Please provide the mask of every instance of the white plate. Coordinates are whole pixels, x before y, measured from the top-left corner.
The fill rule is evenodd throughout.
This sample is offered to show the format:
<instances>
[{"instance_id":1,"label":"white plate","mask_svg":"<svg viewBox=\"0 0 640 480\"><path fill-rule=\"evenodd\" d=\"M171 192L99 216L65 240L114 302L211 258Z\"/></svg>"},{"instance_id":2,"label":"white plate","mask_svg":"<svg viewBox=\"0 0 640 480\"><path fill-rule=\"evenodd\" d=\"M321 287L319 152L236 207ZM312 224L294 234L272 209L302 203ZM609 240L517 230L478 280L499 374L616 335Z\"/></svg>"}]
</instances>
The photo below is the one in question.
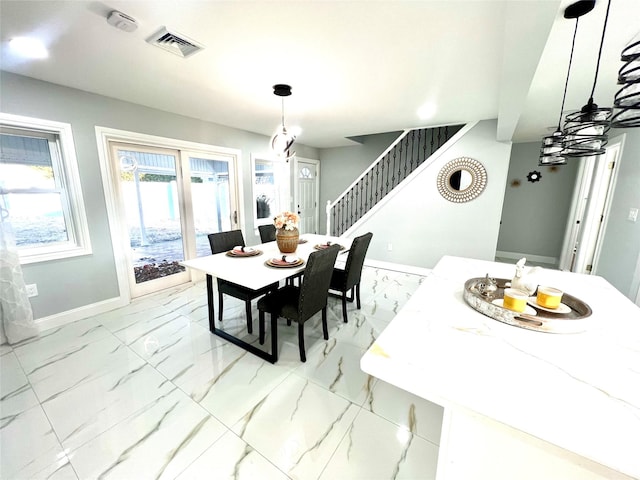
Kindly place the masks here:
<instances>
[{"instance_id":1,"label":"white plate","mask_svg":"<svg viewBox=\"0 0 640 480\"><path fill-rule=\"evenodd\" d=\"M537 315L537 311L529 306L526 306L524 311L522 312L516 312L512 310L515 313L524 313L530 315ZM493 299L492 304L505 308L503 305L503 300L504 299L501 298L497 299Z\"/></svg>"},{"instance_id":2,"label":"white plate","mask_svg":"<svg viewBox=\"0 0 640 480\"><path fill-rule=\"evenodd\" d=\"M536 308L538 308L547 312L561 314L571 313L571 307L567 306L566 304L562 303L555 309L550 309L542 306L538 304L535 296L531 296L528 300L529 305L531 305Z\"/></svg>"}]
</instances>

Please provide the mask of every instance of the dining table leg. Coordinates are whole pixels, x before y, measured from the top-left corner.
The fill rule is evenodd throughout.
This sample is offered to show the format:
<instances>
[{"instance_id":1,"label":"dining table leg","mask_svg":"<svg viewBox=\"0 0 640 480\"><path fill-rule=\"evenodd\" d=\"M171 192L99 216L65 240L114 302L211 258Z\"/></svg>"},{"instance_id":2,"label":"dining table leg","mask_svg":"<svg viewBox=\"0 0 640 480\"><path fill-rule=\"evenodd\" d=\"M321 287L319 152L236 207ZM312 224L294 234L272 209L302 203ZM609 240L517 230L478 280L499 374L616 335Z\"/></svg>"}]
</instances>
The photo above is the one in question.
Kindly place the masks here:
<instances>
[{"instance_id":1,"label":"dining table leg","mask_svg":"<svg viewBox=\"0 0 640 480\"><path fill-rule=\"evenodd\" d=\"M208 309L208 315L210 331L213 332L215 331L215 314L214 310L213 289L213 279L211 275L207 274L206 277L207 301Z\"/></svg>"}]
</instances>

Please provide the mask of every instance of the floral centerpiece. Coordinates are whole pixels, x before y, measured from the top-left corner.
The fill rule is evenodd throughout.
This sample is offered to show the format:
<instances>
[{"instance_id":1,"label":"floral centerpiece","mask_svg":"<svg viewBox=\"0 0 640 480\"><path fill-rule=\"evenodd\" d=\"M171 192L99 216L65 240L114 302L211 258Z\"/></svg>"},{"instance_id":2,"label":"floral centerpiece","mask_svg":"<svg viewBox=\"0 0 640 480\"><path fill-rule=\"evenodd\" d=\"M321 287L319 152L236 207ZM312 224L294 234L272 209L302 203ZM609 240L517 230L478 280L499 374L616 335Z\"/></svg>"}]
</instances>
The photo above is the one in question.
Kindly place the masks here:
<instances>
[{"instance_id":1,"label":"floral centerpiece","mask_svg":"<svg viewBox=\"0 0 640 480\"><path fill-rule=\"evenodd\" d=\"M283 229L291 231L297 229L299 221L299 217L295 212L286 211L277 215L274 219L274 224L277 229Z\"/></svg>"},{"instance_id":2,"label":"floral centerpiece","mask_svg":"<svg viewBox=\"0 0 640 480\"><path fill-rule=\"evenodd\" d=\"M283 253L292 253L296 251L299 239L298 225L300 218L295 212L285 211L276 216L274 219L274 225L276 228L276 240L279 250Z\"/></svg>"}]
</instances>

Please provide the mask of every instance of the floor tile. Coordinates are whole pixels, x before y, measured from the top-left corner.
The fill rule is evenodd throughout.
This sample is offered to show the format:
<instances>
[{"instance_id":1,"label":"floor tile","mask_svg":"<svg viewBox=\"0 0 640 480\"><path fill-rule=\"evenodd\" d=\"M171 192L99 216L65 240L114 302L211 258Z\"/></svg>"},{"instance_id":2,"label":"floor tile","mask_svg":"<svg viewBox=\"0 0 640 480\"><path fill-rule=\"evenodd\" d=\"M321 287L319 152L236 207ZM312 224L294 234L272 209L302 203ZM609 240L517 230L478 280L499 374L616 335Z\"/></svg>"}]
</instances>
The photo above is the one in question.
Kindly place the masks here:
<instances>
[{"instance_id":1,"label":"floor tile","mask_svg":"<svg viewBox=\"0 0 640 480\"><path fill-rule=\"evenodd\" d=\"M59 461L66 463L65 454L41 406L37 405L27 410L12 415L6 416L3 408L0 432L0 468L1 478L11 479L28 478L38 478L40 472Z\"/></svg>"},{"instance_id":2,"label":"floor tile","mask_svg":"<svg viewBox=\"0 0 640 480\"><path fill-rule=\"evenodd\" d=\"M208 478L215 478L215 480L288 480L289 478L250 446L239 438L232 432L227 432L183 472L175 480L198 480Z\"/></svg>"},{"instance_id":3,"label":"floor tile","mask_svg":"<svg viewBox=\"0 0 640 480\"><path fill-rule=\"evenodd\" d=\"M233 431L280 469L293 479L308 479L317 478L323 469L360 409L347 400L320 387L296 375L290 375L281 385L246 414L244 418L233 427Z\"/></svg>"},{"instance_id":4,"label":"floor tile","mask_svg":"<svg viewBox=\"0 0 640 480\"><path fill-rule=\"evenodd\" d=\"M175 389L119 423L74 451L70 453L71 463L81 479L93 478L108 479L173 479L194 461L228 430L218 421L182 392Z\"/></svg>"},{"instance_id":5,"label":"floor tile","mask_svg":"<svg viewBox=\"0 0 640 480\"><path fill-rule=\"evenodd\" d=\"M359 364L360 359L364 354L366 350L346 343L340 343L335 339L331 339L325 343L325 348L315 350L307 355L307 361L295 370L295 373L334 393L339 395L357 405L361 405L369 395L371 386L374 381L372 377L361 370Z\"/></svg>"},{"instance_id":6,"label":"floor tile","mask_svg":"<svg viewBox=\"0 0 640 480\"><path fill-rule=\"evenodd\" d=\"M435 479L438 451L437 446L363 409L357 417L321 475L320 480L346 479L379 480L395 480L400 479L423 480Z\"/></svg>"},{"instance_id":7,"label":"floor tile","mask_svg":"<svg viewBox=\"0 0 640 480\"><path fill-rule=\"evenodd\" d=\"M163 376L149 365L143 362L139 367L131 369L128 365L115 365L112 371L91 381L82 383L43 403L43 407L58 437L65 448L74 449L99 435L137 411L167 394L176 388Z\"/></svg>"}]
</instances>

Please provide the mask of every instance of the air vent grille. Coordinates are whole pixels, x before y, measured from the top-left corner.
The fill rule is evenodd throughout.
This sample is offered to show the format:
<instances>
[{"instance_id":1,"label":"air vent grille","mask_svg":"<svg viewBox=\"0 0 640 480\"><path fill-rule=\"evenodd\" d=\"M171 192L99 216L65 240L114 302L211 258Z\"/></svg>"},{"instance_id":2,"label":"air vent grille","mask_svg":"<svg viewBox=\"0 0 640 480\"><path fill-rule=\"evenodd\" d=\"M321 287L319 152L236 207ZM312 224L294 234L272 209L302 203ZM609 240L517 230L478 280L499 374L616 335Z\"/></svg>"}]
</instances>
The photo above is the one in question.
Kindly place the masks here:
<instances>
[{"instance_id":1,"label":"air vent grille","mask_svg":"<svg viewBox=\"0 0 640 480\"><path fill-rule=\"evenodd\" d=\"M185 36L174 31L170 31L165 27L163 27L146 40L151 44L181 57L186 58L196 53L204 48L204 46Z\"/></svg>"}]
</instances>

